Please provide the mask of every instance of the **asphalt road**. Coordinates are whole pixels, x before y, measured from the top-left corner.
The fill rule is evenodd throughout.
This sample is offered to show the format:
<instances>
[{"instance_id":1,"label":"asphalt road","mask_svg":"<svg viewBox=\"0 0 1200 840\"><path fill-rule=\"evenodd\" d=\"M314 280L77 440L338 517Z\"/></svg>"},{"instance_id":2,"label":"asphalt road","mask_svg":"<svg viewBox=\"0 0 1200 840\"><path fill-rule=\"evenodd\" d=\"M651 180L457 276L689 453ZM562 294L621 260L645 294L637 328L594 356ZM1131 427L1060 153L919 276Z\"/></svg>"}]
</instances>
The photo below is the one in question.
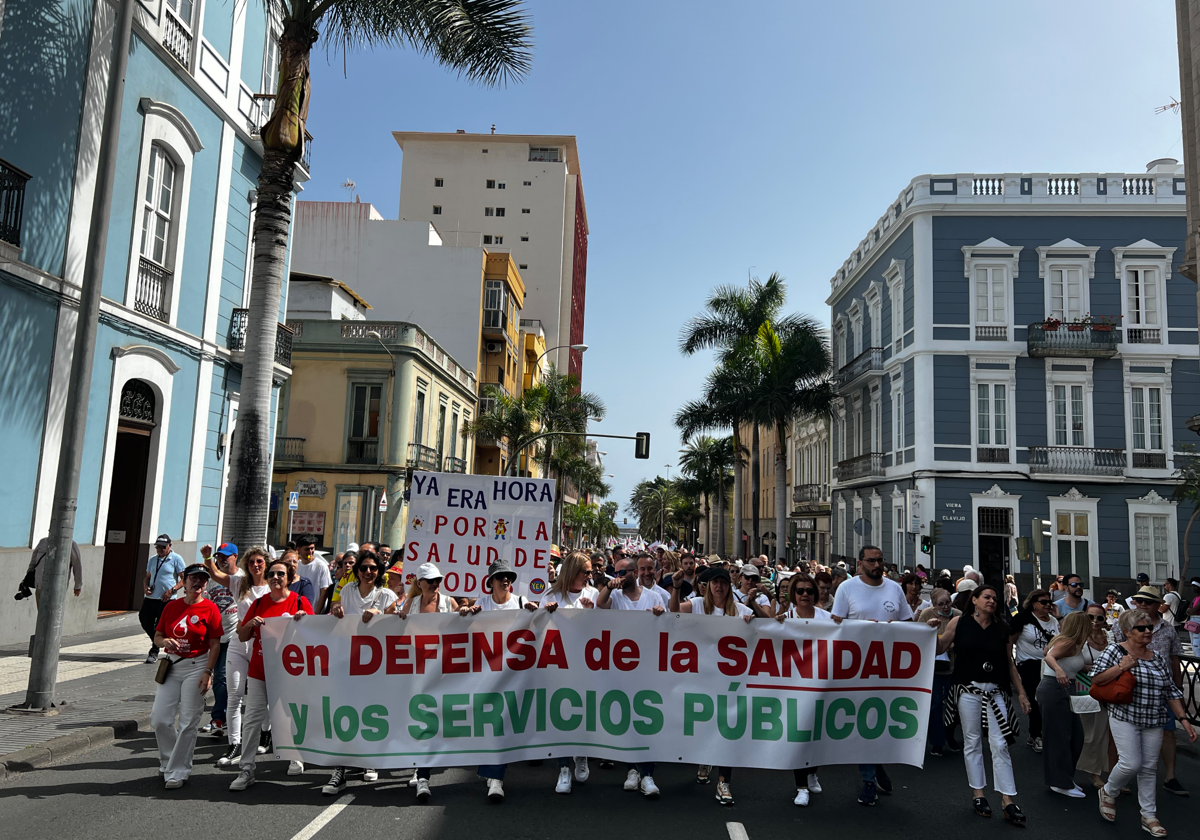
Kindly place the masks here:
<instances>
[{"instance_id":1,"label":"asphalt road","mask_svg":"<svg viewBox=\"0 0 1200 840\"><path fill-rule=\"evenodd\" d=\"M0 836L53 839L84 837L143 839L250 836L258 840L308 840L312 838L528 838L655 838L791 840L807 830L836 831L847 836L968 836L964 832L1012 834L1017 831L998 817L999 795L990 797L998 815L987 821L972 814L961 755L930 758L926 768L890 767L895 793L870 809L857 804L857 770L852 767L830 767L819 774L825 791L806 809L795 807L791 771L737 770L733 785L736 806L723 808L714 801L715 784L700 786L694 782L694 766L660 765L655 777L663 795L657 802L621 790L624 769L598 770L593 762L592 779L569 796L554 795L555 765L509 767L504 805L490 805L474 769L434 770L432 803L418 806L404 772L382 773L379 782L369 785L354 777L341 797L325 797L319 792L327 774L314 768L301 778L286 776L286 761L259 762L259 782L243 794L226 790L234 774L214 767L224 744L201 738L194 775L183 789L165 792L156 774L156 749L153 735L146 733L79 756L72 761L0 781ZM1016 777L1031 830L1042 836L1070 837L1097 830L1104 836L1140 836L1136 803L1132 797L1120 798L1116 831L1103 824L1089 783L1087 800L1068 800L1043 788L1040 758L1023 745L1016 750ZM1159 817L1175 837L1188 833L1190 800L1159 792ZM1179 778L1200 793L1200 761L1180 755Z\"/></svg>"}]
</instances>

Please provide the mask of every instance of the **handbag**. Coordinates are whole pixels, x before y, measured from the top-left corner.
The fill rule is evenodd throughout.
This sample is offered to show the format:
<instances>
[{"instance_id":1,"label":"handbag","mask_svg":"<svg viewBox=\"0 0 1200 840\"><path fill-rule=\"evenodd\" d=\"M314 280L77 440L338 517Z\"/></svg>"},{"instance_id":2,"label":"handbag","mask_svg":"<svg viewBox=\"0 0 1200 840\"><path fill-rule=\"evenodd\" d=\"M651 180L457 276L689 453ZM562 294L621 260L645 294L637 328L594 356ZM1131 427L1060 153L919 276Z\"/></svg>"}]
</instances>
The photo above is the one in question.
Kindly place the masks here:
<instances>
[{"instance_id":1,"label":"handbag","mask_svg":"<svg viewBox=\"0 0 1200 840\"><path fill-rule=\"evenodd\" d=\"M1100 702L1123 705L1133 702L1136 680L1131 669L1120 674L1117 679L1103 685L1099 685L1093 682L1089 690L1089 695ZM1127 653L1124 648L1120 647L1122 653Z\"/></svg>"},{"instance_id":2,"label":"handbag","mask_svg":"<svg viewBox=\"0 0 1200 840\"><path fill-rule=\"evenodd\" d=\"M1189 619L1184 625L1186 631L1191 634L1200 634L1200 623L1193 619Z\"/></svg>"},{"instance_id":3,"label":"handbag","mask_svg":"<svg viewBox=\"0 0 1200 840\"><path fill-rule=\"evenodd\" d=\"M165 656L158 660L157 670L153 680L160 685L165 684L170 670L173 664L172 660L169 657Z\"/></svg>"}]
</instances>

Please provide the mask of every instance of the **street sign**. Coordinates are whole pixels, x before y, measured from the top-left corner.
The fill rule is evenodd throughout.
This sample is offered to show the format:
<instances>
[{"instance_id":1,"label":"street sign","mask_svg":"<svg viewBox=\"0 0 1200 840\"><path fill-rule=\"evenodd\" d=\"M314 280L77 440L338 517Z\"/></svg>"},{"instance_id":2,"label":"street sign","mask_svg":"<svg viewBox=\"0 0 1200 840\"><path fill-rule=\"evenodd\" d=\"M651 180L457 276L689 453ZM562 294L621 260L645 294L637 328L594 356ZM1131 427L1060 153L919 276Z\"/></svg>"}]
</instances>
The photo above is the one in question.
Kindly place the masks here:
<instances>
[{"instance_id":1,"label":"street sign","mask_svg":"<svg viewBox=\"0 0 1200 840\"><path fill-rule=\"evenodd\" d=\"M924 499L924 495L918 491L910 489L906 491L906 512L908 520L908 532L914 534L919 533L923 530L922 521L922 506Z\"/></svg>"},{"instance_id":2,"label":"street sign","mask_svg":"<svg viewBox=\"0 0 1200 840\"><path fill-rule=\"evenodd\" d=\"M382 491L380 497L378 508L378 512L387 512L387 502L386 491Z\"/></svg>"},{"instance_id":3,"label":"street sign","mask_svg":"<svg viewBox=\"0 0 1200 840\"><path fill-rule=\"evenodd\" d=\"M299 491L291 491L289 494L289 510L298 510Z\"/></svg>"}]
</instances>

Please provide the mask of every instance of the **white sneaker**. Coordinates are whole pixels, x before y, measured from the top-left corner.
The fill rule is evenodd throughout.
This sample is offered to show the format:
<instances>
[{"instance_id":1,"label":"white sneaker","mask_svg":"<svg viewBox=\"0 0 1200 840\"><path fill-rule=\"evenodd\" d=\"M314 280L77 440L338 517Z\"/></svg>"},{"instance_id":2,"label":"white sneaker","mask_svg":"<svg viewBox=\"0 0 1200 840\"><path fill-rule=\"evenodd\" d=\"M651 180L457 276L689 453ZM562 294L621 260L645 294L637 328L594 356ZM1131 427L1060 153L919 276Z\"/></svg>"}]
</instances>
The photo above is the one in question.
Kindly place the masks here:
<instances>
[{"instance_id":1,"label":"white sneaker","mask_svg":"<svg viewBox=\"0 0 1200 840\"><path fill-rule=\"evenodd\" d=\"M1071 789L1067 789L1051 786L1050 788L1052 791L1070 798L1086 798L1086 795L1083 790L1076 786Z\"/></svg>"},{"instance_id":2,"label":"white sneaker","mask_svg":"<svg viewBox=\"0 0 1200 840\"><path fill-rule=\"evenodd\" d=\"M590 774L587 757L575 757L574 762L574 778L577 783L583 784L588 781Z\"/></svg>"},{"instance_id":3,"label":"white sneaker","mask_svg":"<svg viewBox=\"0 0 1200 840\"><path fill-rule=\"evenodd\" d=\"M416 789L416 797L419 802L424 803L428 802L431 797L431 791L428 779L418 779Z\"/></svg>"},{"instance_id":4,"label":"white sneaker","mask_svg":"<svg viewBox=\"0 0 1200 840\"><path fill-rule=\"evenodd\" d=\"M498 779L488 779L487 784L487 796L490 801L494 803L499 803L504 801L504 795L503 782Z\"/></svg>"},{"instance_id":5,"label":"white sneaker","mask_svg":"<svg viewBox=\"0 0 1200 840\"><path fill-rule=\"evenodd\" d=\"M184 784L185 780L179 779L174 779L172 780L167 780L165 783L165 789L170 790L182 788Z\"/></svg>"},{"instance_id":6,"label":"white sneaker","mask_svg":"<svg viewBox=\"0 0 1200 840\"><path fill-rule=\"evenodd\" d=\"M814 795L818 795L822 793L822 788L816 773L808 774L807 785L808 792Z\"/></svg>"},{"instance_id":7,"label":"white sneaker","mask_svg":"<svg viewBox=\"0 0 1200 840\"><path fill-rule=\"evenodd\" d=\"M799 788L794 799L794 804L803 807L809 805L810 797L810 791L807 789Z\"/></svg>"},{"instance_id":8,"label":"white sneaker","mask_svg":"<svg viewBox=\"0 0 1200 840\"><path fill-rule=\"evenodd\" d=\"M417 770L414 769L412 777L409 779L408 784L409 787L416 787L418 783L418 779Z\"/></svg>"},{"instance_id":9,"label":"white sneaker","mask_svg":"<svg viewBox=\"0 0 1200 840\"><path fill-rule=\"evenodd\" d=\"M305 768L303 761L294 760L290 760L287 775L294 776L303 775Z\"/></svg>"},{"instance_id":10,"label":"white sneaker","mask_svg":"<svg viewBox=\"0 0 1200 840\"><path fill-rule=\"evenodd\" d=\"M379 776L377 769L364 769L363 774L363 778L365 782L374 782L378 780Z\"/></svg>"},{"instance_id":11,"label":"white sneaker","mask_svg":"<svg viewBox=\"0 0 1200 840\"><path fill-rule=\"evenodd\" d=\"M646 798L653 799L657 799L661 792L654 782L652 776L646 775L641 778L640 785L640 789Z\"/></svg>"},{"instance_id":12,"label":"white sneaker","mask_svg":"<svg viewBox=\"0 0 1200 840\"><path fill-rule=\"evenodd\" d=\"M229 787L229 791L242 791L255 784L255 777L253 769L246 769L241 771Z\"/></svg>"},{"instance_id":13,"label":"white sneaker","mask_svg":"<svg viewBox=\"0 0 1200 840\"><path fill-rule=\"evenodd\" d=\"M641 778L640 774L636 769L630 768L623 786L624 791L636 791L639 789Z\"/></svg>"},{"instance_id":14,"label":"white sneaker","mask_svg":"<svg viewBox=\"0 0 1200 840\"><path fill-rule=\"evenodd\" d=\"M572 790L572 775L571 770L568 766L559 767L559 772L558 781L555 788L555 792L559 794L570 794Z\"/></svg>"}]
</instances>

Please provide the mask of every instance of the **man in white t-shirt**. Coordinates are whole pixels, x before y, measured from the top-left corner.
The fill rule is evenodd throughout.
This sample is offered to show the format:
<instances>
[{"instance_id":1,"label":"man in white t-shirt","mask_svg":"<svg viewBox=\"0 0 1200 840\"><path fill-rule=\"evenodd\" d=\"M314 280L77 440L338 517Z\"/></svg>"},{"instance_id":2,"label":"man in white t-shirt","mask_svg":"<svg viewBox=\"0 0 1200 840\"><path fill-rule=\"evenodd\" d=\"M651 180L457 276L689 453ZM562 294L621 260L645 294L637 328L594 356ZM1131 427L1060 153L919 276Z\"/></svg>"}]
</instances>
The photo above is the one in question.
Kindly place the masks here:
<instances>
[{"instance_id":1,"label":"man in white t-shirt","mask_svg":"<svg viewBox=\"0 0 1200 840\"><path fill-rule=\"evenodd\" d=\"M664 607L670 603L670 593L657 583L657 564L653 557L644 552L638 554L636 560L638 582L642 588L652 592L661 597Z\"/></svg>"},{"instance_id":2,"label":"man in white t-shirt","mask_svg":"<svg viewBox=\"0 0 1200 840\"><path fill-rule=\"evenodd\" d=\"M836 590L831 616L838 624L846 619L890 622L895 620L906 621L912 618L912 610L899 583L884 577L885 562L881 548L865 545L858 554L857 576L842 583ZM892 791L892 783L883 766L875 764L859 764L859 771L864 784L858 800L862 805L874 806L877 801L877 790L889 795Z\"/></svg>"},{"instance_id":3,"label":"man in white t-shirt","mask_svg":"<svg viewBox=\"0 0 1200 840\"><path fill-rule=\"evenodd\" d=\"M627 557L623 557L615 563L614 575L599 591L597 607L603 609L652 611L657 617L666 611L666 603L656 593L640 584L636 567ZM629 764L624 789L628 791L641 791L647 799L657 799L661 793L653 779L655 765L653 761L636 764ZM654 559L647 554L644 559L653 564ZM643 558L639 555L639 565Z\"/></svg>"},{"instance_id":4,"label":"man in white t-shirt","mask_svg":"<svg viewBox=\"0 0 1200 840\"><path fill-rule=\"evenodd\" d=\"M301 560L297 570L300 576L310 581L320 600L322 595L333 582L328 564L316 556L315 548L311 538L301 537L297 544ZM313 602L314 609L320 610L320 605Z\"/></svg>"}]
</instances>

